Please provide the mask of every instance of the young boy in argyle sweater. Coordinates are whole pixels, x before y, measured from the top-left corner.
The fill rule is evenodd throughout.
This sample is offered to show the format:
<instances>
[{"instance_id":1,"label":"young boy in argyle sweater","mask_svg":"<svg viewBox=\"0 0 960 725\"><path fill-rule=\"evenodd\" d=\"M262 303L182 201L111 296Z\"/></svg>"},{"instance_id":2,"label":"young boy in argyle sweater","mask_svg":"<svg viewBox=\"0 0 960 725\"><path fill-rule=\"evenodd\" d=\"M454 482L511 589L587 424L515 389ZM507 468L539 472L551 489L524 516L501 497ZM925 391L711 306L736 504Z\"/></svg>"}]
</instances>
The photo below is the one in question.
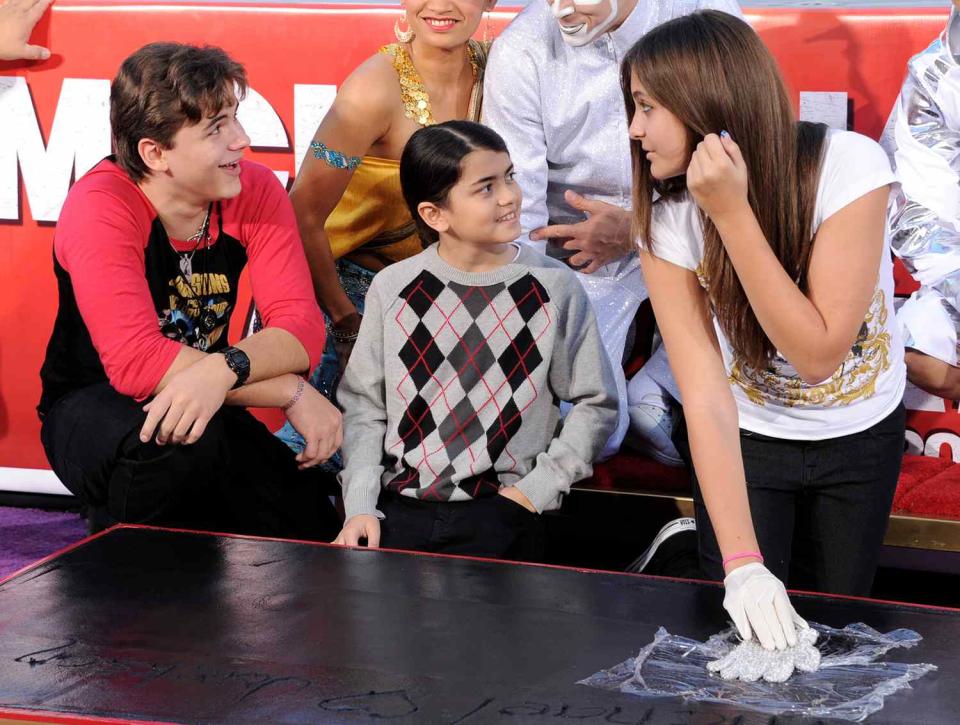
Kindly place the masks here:
<instances>
[{"instance_id":1,"label":"young boy in argyle sweater","mask_svg":"<svg viewBox=\"0 0 960 725\"><path fill-rule=\"evenodd\" d=\"M614 377L602 349L589 300L570 269L517 243L521 194L505 144L493 130L468 121L454 121L417 130L404 149L400 170L404 196L424 240L432 244L423 253L378 272L367 295L365 314L337 396L344 411L344 469L341 474L346 520L336 543L436 552L533 560L542 557L542 529L539 514L559 507L571 484L592 474L592 464L617 422ZM560 400L572 403L566 415L561 417Z\"/></svg>"}]
</instances>

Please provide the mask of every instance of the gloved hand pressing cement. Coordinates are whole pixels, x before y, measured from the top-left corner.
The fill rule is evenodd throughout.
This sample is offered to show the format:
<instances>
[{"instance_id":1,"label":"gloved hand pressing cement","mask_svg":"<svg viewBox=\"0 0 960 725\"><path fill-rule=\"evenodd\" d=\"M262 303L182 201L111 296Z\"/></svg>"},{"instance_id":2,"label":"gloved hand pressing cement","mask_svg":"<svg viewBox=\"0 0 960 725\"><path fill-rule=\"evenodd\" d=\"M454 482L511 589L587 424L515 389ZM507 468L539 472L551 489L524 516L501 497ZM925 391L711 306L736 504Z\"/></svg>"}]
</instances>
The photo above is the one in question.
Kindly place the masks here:
<instances>
[{"instance_id":1,"label":"gloved hand pressing cement","mask_svg":"<svg viewBox=\"0 0 960 725\"><path fill-rule=\"evenodd\" d=\"M721 659L707 663L706 667L711 672L718 672L724 680L738 679L748 682L754 682L760 679L773 683L784 683L795 671L814 672L820 668L821 654L815 646L818 634L811 628L807 627L799 631L796 645L779 650L766 650L752 640L742 642Z\"/></svg>"},{"instance_id":2,"label":"gloved hand pressing cement","mask_svg":"<svg viewBox=\"0 0 960 725\"><path fill-rule=\"evenodd\" d=\"M725 594L723 605L730 615L743 641L750 640L753 633L764 649L782 649L797 644L797 629L805 629L809 626L794 610L784 586L763 564L755 562L734 569L724 578Z\"/></svg>"}]
</instances>

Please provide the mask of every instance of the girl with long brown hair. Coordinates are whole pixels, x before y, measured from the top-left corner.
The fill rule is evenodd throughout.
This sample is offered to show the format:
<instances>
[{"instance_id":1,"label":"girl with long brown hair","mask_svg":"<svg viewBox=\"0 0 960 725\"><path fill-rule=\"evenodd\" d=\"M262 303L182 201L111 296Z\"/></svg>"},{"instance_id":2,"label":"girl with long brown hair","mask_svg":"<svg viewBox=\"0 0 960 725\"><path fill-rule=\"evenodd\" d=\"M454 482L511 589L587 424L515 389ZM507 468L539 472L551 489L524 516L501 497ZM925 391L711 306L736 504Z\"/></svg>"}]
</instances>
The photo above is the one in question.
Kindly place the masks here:
<instances>
[{"instance_id":1,"label":"girl with long brown hair","mask_svg":"<svg viewBox=\"0 0 960 725\"><path fill-rule=\"evenodd\" d=\"M653 306L682 396L692 462L701 565L708 577L725 580L725 606L745 639L753 633L768 649L795 643L796 628L807 626L791 606L783 582L808 590L869 595L904 449L903 348L894 319L892 267L884 213L893 176L881 147L862 135L797 121L776 63L756 33L740 19L711 10L666 22L642 38L625 57L621 77L630 129L634 182L634 227Z\"/></svg>"}]
</instances>

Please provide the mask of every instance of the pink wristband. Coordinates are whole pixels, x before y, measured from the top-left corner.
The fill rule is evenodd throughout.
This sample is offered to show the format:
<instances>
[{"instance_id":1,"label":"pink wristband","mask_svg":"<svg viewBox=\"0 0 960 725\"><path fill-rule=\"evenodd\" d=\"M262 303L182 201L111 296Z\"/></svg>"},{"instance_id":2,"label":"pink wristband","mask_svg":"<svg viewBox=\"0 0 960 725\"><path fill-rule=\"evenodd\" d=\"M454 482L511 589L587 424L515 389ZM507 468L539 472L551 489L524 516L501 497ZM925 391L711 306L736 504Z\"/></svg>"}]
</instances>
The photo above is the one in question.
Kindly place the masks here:
<instances>
[{"instance_id":1,"label":"pink wristband","mask_svg":"<svg viewBox=\"0 0 960 725\"><path fill-rule=\"evenodd\" d=\"M762 554L758 551L747 551L738 553L725 558L722 561L722 566L725 568L727 564L733 561L744 558L757 558L762 565L764 560Z\"/></svg>"}]
</instances>

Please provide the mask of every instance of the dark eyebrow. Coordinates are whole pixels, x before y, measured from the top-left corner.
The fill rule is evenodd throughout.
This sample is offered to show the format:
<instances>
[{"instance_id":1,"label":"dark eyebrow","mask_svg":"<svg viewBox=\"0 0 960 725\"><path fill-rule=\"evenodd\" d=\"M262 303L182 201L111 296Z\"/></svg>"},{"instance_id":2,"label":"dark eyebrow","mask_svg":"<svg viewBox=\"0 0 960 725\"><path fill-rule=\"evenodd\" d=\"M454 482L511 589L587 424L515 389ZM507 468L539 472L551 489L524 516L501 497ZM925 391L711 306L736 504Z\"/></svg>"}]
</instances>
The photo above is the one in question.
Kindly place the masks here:
<instances>
[{"instance_id":1,"label":"dark eyebrow","mask_svg":"<svg viewBox=\"0 0 960 725\"><path fill-rule=\"evenodd\" d=\"M209 130L213 126L229 116L225 113L220 113L215 117L208 122L203 130Z\"/></svg>"},{"instance_id":2,"label":"dark eyebrow","mask_svg":"<svg viewBox=\"0 0 960 725\"><path fill-rule=\"evenodd\" d=\"M497 176L488 176L480 179L472 183L474 186L488 183L496 180ZM514 166L512 163L505 172L504 176L508 175L514 171Z\"/></svg>"},{"instance_id":3,"label":"dark eyebrow","mask_svg":"<svg viewBox=\"0 0 960 725\"><path fill-rule=\"evenodd\" d=\"M229 117L231 111L235 116L239 108L239 102L235 99L230 104L223 107L212 117L205 127L205 131L217 123Z\"/></svg>"}]
</instances>

